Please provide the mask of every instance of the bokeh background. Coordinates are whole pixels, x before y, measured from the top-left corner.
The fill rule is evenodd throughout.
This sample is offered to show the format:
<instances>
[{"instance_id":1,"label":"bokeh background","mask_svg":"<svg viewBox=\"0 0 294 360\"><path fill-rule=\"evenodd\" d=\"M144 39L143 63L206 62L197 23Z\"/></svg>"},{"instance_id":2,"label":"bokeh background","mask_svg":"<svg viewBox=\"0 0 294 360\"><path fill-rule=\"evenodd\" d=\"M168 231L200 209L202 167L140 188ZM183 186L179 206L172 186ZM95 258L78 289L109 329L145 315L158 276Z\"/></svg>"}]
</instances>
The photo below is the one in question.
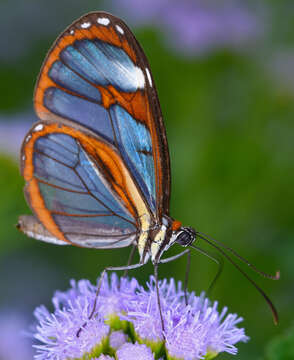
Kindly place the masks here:
<instances>
[{"instance_id":1,"label":"bokeh background","mask_svg":"<svg viewBox=\"0 0 294 360\"><path fill-rule=\"evenodd\" d=\"M31 360L30 338L26 334L34 320L32 310L41 303L50 306L50 299L55 289L66 289L71 278L87 278L93 281L106 265L125 263L130 249L100 251L50 245L30 239L18 232L15 225L20 214L29 213L22 191L24 183L19 173L18 154L22 138L36 119L32 104L33 87L45 54L59 33L74 20L89 11L106 10L126 20L133 30L148 56L159 93L169 141L172 170L172 191L171 214L185 224L193 226L230 246L264 271L274 273L278 268L281 272L281 280L277 282L262 279L243 266L269 295L278 308L280 315L280 326L274 326L266 303L253 287L228 262L210 297L245 318L243 325L252 341L241 346L237 359L266 359L267 345L272 339L286 332L293 322L294 306L294 224L293 219L294 197L294 172L293 153L294 131L294 1L253 1L161 0L110 0L103 2L87 0L7 0L0 3L0 285L0 359ZM193 253L189 289L198 293L207 288L216 271L215 264L200 254ZM172 277L182 281L185 271L185 260L181 259L171 264L160 266L160 277ZM151 264L131 274L144 282L153 270ZM231 356L221 355L218 359L229 359ZM171 255L180 249L170 249Z\"/></svg>"}]
</instances>

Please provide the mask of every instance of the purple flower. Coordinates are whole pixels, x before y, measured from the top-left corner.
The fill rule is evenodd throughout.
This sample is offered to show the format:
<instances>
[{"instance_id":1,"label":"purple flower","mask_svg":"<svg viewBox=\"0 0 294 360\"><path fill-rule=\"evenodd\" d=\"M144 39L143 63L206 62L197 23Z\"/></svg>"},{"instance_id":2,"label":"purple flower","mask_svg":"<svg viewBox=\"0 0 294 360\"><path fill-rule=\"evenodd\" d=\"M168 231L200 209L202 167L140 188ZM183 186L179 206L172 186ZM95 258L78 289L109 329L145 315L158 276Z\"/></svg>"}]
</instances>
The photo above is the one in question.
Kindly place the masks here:
<instances>
[{"instance_id":1,"label":"purple flower","mask_svg":"<svg viewBox=\"0 0 294 360\"><path fill-rule=\"evenodd\" d=\"M218 302L211 303L203 294L199 298L193 293L189 294L188 306L185 305L184 294L181 288L181 283L177 286L172 278L170 281L164 280L160 283L160 295L162 311L164 315L166 348L169 355L176 358L193 359L197 359L209 352L227 352L233 354L237 354L237 349L234 345L242 340L244 342L248 340L243 329L235 326L243 320L235 314L229 314L225 316L228 308L224 308L220 313L217 310ZM122 318L127 320L133 324L136 333L141 341L156 342L163 340L160 318L157 303L157 298L154 278L152 278L148 284L148 290L141 289L135 301L131 301L126 304L126 315L121 315Z\"/></svg>"},{"instance_id":2,"label":"purple flower","mask_svg":"<svg viewBox=\"0 0 294 360\"><path fill-rule=\"evenodd\" d=\"M128 338L127 334L126 334L122 331L114 331L110 334L109 339L109 344L112 349L116 350L120 348L123 344L127 342Z\"/></svg>"},{"instance_id":3,"label":"purple flower","mask_svg":"<svg viewBox=\"0 0 294 360\"><path fill-rule=\"evenodd\" d=\"M123 278L119 280L115 273L113 273L109 283L106 277L103 282L101 288L97 303L97 307L99 307L99 313L102 314L105 319L118 314L125 310L124 303L133 298L140 287L136 279L130 279ZM74 303L78 300L82 303L87 302L93 304L96 294L96 286L92 285L88 280L81 280L77 282L75 280L71 280L70 284L72 288L65 292L57 291L52 300L56 308L66 307L69 301ZM90 307L89 313L92 309ZM99 278L97 282L98 285Z\"/></svg>"},{"instance_id":4,"label":"purple flower","mask_svg":"<svg viewBox=\"0 0 294 360\"><path fill-rule=\"evenodd\" d=\"M42 344L34 346L37 350L36 360L54 359L54 360L83 357L84 355L93 353L93 356L102 352L104 343L107 339L109 334L109 326L104 323L103 319L99 315L89 321L88 318L92 304L87 297L83 298L79 297L73 301L70 299L64 308L55 305L55 311L51 315L43 305L36 309L34 314L39 323L36 329L35 338ZM77 332L86 322L87 325L81 332L77 337Z\"/></svg>"},{"instance_id":5,"label":"purple flower","mask_svg":"<svg viewBox=\"0 0 294 360\"><path fill-rule=\"evenodd\" d=\"M164 31L170 44L189 54L201 54L219 48L244 49L244 45L256 40L263 31L262 27L262 17L251 11L243 4L230 1L220 4L197 0L170 1L168 0L149 0L142 3L135 0L112 0L113 10L118 13L124 12L136 25L155 25Z\"/></svg>"},{"instance_id":6,"label":"purple flower","mask_svg":"<svg viewBox=\"0 0 294 360\"><path fill-rule=\"evenodd\" d=\"M101 354L99 357L100 358L95 358L92 360L115 360L114 358L108 355Z\"/></svg>"},{"instance_id":7,"label":"purple flower","mask_svg":"<svg viewBox=\"0 0 294 360\"><path fill-rule=\"evenodd\" d=\"M71 358L80 358L108 360L113 356L119 360L131 359L140 360L154 359L163 353L170 358L190 360L203 358L208 355L212 358L221 352L237 353L236 343L249 340L242 329L236 326L242 319L236 315L228 314L226 307L219 313L217 309L217 302L212 303L202 294L199 298L193 293L189 294L187 307L184 300L184 294L180 283L176 286L174 279L159 282L161 306L164 322L164 333L162 328L157 301L155 282L152 276L145 289L134 279L123 278L119 281L116 275L112 274L109 282L105 276L97 303L95 316L91 320L87 320L92 310L95 297L96 287L86 280L71 281L71 289L65 292L56 292L53 298L54 313L49 313L47 309L42 306L36 309L35 313L38 323L34 337L38 340L36 360L61 360ZM83 327L78 337L76 332Z\"/></svg>"},{"instance_id":8,"label":"purple flower","mask_svg":"<svg viewBox=\"0 0 294 360\"><path fill-rule=\"evenodd\" d=\"M154 356L150 348L143 344L137 344L139 343L134 344L130 343L126 343L118 349L117 354L117 359L120 360L154 360Z\"/></svg>"}]
</instances>

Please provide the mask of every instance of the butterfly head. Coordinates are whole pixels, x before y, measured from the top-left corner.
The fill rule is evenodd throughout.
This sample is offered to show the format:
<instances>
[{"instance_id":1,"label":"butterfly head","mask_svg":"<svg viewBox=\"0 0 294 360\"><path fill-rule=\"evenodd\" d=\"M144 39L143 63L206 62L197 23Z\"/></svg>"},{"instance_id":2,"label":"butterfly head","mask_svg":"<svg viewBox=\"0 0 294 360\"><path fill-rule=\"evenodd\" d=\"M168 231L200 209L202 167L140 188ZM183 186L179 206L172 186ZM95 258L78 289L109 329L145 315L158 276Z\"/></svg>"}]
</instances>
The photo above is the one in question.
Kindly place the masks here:
<instances>
[{"instance_id":1,"label":"butterfly head","mask_svg":"<svg viewBox=\"0 0 294 360\"><path fill-rule=\"evenodd\" d=\"M180 229L175 232L175 234L173 234L174 239L174 243L175 242L184 247L188 247L190 245L195 241L196 237L196 230L191 227L181 227Z\"/></svg>"},{"instance_id":2,"label":"butterfly head","mask_svg":"<svg viewBox=\"0 0 294 360\"><path fill-rule=\"evenodd\" d=\"M155 235L151 244L150 251L149 253L151 257L151 261L154 263L158 263L163 253L167 251L173 244L177 243L183 247L187 247L191 245L195 241L197 232L193 228L189 227L184 227L179 224L181 223L177 222L176 223L180 225L176 229L172 227L175 222L169 222L164 221L163 225L158 229L156 231Z\"/></svg>"}]
</instances>

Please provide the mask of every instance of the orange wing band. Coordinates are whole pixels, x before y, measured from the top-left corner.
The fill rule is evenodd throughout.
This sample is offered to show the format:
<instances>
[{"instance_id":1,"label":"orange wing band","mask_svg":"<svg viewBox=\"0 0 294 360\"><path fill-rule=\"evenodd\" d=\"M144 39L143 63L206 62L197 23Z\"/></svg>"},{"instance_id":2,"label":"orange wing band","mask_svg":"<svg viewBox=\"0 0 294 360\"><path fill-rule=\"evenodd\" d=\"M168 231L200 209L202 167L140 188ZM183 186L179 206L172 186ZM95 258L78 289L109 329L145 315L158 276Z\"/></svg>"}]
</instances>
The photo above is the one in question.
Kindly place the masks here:
<instances>
[{"instance_id":1,"label":"orange wing band","mask_svg":"<svg viewBox=\"0 0 294 360\"><path fill-rule=\"evenodd\" d=\"M51 80L48 73L54 62L60 59L59 57L62 50L71 45L77 40L88 39L98 39L105 42L123 49L135 64L137 61L136 54L129 44L126 39L121 39L112 26L105 27L96 25L92 25L89 29L81 29L75 28L74 33L70 35L70 31L61 35L57 40L48 54L41 70L39 79L35 90L34 101L36 112L42 119L50 112L43 104L44 91L50 87L57 87L65 91L67 91ZM124 103L120 104L124 107ZM124 94L127 98L127 93ZM94 83L92 85L97 87Z\"/></svg>"}]
</instances>

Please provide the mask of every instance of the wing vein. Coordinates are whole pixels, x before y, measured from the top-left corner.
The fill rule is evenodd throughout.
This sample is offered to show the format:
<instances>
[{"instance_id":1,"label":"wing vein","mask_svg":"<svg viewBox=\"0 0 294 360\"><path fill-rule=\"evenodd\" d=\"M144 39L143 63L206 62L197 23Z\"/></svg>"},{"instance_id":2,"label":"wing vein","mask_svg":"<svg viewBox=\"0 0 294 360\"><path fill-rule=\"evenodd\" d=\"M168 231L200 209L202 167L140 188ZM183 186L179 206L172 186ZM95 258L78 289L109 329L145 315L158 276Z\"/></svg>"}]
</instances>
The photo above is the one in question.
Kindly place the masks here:
<instances>
[{"instance_id":1,"label":"wing vein","mask_svg":"<svg viewBox=\"0 0 294 360\"><path fill-rule=\"evenodd\" d=\"M109 217L114 215L112 214L103 214L105 213L99 214L71 214L66 212L58 211L51 211L52 214L65 216L72 217L86 217L84 218L91 217Z\"/></svg>"},{"instance_id":2,"label":"wing vein","mask_svg":"<svg viewBox=\"0 0 294 360\"><path fill-rule=\"evenodd\" d=\"M120 215L115 212L110 208L102 201L93 194L86 184L83 179L76 170L76 166L79 164L79 160L73 169L70 165L68 165L63 163L59 160L58 160L51 156L47 154L46 154L39 150L35 150L36 152L41 154L51 159L56 162L61 164L74 171L75 173L79 178L90 196L92 196L96 201L102 205L113 214L113 215L118 217L125 221L130 223L135 226L136 226L136 224L128 219Z\"/></svg>"},{"instance_id":3,"label":"wing vein","mask_svg":"<svg viewBox=\"0 0 294 360\"><path fill-rule=\"evenodd\" d=\"M89 189L87 185L84 181L82 177L80 176L76 170L75 168L74 171L76 174L80 179L84 186L87 190L90 196L91 196L95 199L107 209L114 215L130 223L135 226L137 225L126 218L116 213L106 205L105 205L103 201L102 201L93 194Z\"/></svg>"},{"instance_id":4,"label":"wing vein","mask_svg":"<svg viewBox=\"0 0 294 360\"><path fill-rule=\"evenodd\" d=\"M55 184L50 183L41 179L37 178L39 182L43 183L44 184L63 191L71 192L83 195L87 195L88 193L84 191L79 191L63 187L60 186ZM62 181L68 184L71 184L68 182L64 181L64 179L62 179ZM61 181L61 179L54 177L56 180L60 180Z\"/></svg>"}]
</instances>

